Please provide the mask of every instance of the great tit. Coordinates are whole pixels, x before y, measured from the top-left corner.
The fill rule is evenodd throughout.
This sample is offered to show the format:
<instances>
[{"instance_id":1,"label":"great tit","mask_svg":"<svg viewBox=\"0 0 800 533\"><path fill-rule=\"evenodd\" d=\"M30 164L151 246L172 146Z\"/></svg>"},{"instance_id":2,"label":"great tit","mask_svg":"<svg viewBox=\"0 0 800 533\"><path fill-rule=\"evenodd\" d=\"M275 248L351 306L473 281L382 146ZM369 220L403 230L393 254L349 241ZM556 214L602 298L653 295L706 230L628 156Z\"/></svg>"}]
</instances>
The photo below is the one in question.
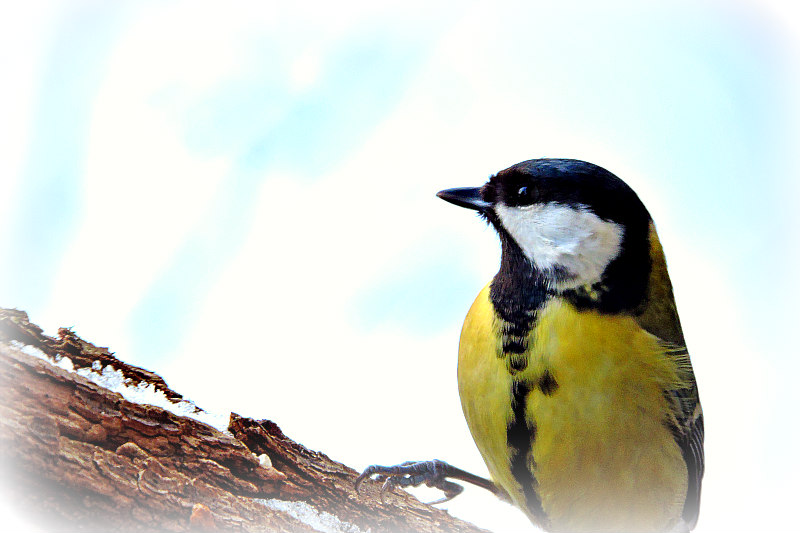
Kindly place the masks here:
<instances>
[{"instance_id":1,"label":"great tit","mask_svg":"<svg viewBox=\"0 0 800 533\"><path fill-rule=\"evenodd\" d=\"M384 480L384 488L425 484L443 489L446 502L464 489L451 479L466 481L487 489L521 509L533 523L548 531L690 531L697 522L704 465L704 425L697 387L683 335L664 256L653 221L635 192L619 178L595 164L571 159L533 159L502 170L481 187L443 190L437 196L453 204L477 211L498 232L502 250L499 271L477 296L464 322L460 338L457 376L462 408L471 433L492 477L490 481L437 460L366 468L356 483L374 475Z\"/></svg>"}]
</instances>

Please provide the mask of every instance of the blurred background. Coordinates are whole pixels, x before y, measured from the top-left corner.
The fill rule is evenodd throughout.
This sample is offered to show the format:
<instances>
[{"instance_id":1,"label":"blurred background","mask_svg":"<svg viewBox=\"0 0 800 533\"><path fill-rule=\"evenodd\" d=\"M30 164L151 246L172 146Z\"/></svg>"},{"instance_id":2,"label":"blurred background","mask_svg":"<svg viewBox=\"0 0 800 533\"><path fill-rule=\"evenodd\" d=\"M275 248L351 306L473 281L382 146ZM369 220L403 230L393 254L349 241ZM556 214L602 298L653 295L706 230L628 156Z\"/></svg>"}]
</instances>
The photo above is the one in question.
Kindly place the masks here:
<instances>
[{"instance_id":1,"label":"blurred background","mask_svg":"<svg viewBox=\"0 0 800 533\"><path fill-rule=\"evenodd\" d=\"M461 414L455 379L458 335L472 299L497 270L500 249L494 232L472 214L434 197L440 188L480 185L493 173L524 159L567 156L600 164L624 179L639 193L656 221L665 249L706 415L706 473L698 532L796 530L798 349L790 344L796 337L798 283L798 140L800 77L800 16L784 1L568 2L190 2L71 1L10 3L0 9L0 306L21 308L51 336L59 326L72 326L79 335L163 376L170 386L208 410L272 419L292 438L355 468L437 457L476 473L487 474ZM495 532L533 530L521 513L474 488L442 507Z\"/></svg>"}]
</instances>

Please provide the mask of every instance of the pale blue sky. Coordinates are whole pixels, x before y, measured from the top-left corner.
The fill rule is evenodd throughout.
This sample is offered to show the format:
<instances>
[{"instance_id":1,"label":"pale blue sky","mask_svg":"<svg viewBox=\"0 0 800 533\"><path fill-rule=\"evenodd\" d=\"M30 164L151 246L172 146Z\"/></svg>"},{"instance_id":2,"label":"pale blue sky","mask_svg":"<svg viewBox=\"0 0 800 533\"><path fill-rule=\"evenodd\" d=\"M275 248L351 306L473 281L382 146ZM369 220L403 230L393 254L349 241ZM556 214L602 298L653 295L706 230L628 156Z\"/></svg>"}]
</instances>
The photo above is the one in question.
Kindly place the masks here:
<instances>
[{"instance_id":1,"label":"pale blue sky","mask_svg":"<svg viewBox=\"0 0 800 533\"><path fill-rule=\"evenodd\" d=\"M742 530L786 525L798 467L796 417L796 350L790 348L795 325L797 250L798 16L781 2L676 2L659 7L633 2L554 4L550 2L356 3L240 3L232 7L192 2L117 3L73 1L16 6L0 18L3 83L0 93L0 196L6 200L0 218L0 304L25 310L50 333L65 325L129 361L162 374L172 386L204 407L275 420L290 436L353 466L438 457L481 473L482 465L461 416L454 376L458 331L471 300L497 269L497 239L481 221L434 198L440 188L481 184L493 172L532 157L575 157L601 164L627 181L648 205L662 236L707 416L709 464L699 531ZM470 490L450 510L500 532L526 526L519 513Z\"/></svg>"}]
</instances>

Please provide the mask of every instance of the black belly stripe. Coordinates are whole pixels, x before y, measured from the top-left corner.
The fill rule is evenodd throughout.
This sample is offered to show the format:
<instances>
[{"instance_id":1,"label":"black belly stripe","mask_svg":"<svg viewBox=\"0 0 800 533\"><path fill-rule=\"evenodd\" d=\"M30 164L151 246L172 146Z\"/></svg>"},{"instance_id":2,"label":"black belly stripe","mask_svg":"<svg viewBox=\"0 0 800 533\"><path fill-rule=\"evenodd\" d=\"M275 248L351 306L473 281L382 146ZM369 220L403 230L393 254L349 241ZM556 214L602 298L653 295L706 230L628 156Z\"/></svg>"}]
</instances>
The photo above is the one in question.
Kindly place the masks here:
<instances>
[{"instance_id":1,"label":"black belly stripe","mask_svg":"<svg viewBox=\"0 0 800 533\"><path fill-rule=\"evenodd\" d=\"M528 329L524 329L504 321L501 334L501 349L498 353L499 357L506 360L508 370L513 375L525 369L528 364L528 344L527 337ZM514 334L507 332L514 327ZM530 328L529 324L524 327Z\"/></svg>"},{"instance_id":2,"label":"black belly stripe","mask_svg":"<svg viewBox=\"0 0 800 533\"><path fill-rule=\"evenodd\" d=\"M548 520L543 508L538 492L538 483L529 466L535 464L532 456L532 446L536 436L536 423L529 423L526 416L526 399L533 386L527 382L514 380L511 389L511 404L513 417L507 427L507 442L511 451L510 464L511 473L520 486L524 495L526 507L540 525L546 525Z\"/></svg>"},{"instance_id":3,"label":"black belly stripe","mask_svg":"<svg viewBox=\"0 0 800 533\"><path fill-rule=\"evenodd\" d=\"M503 353L507 354L512 353L516 354L520 354L524 353L527 349L527 340L523 337L513 337L504 335L502 341L502 349Z\"/></svg>"},{"instance_id":4,"label":"black belly stripe","mask_svg":"<svg viewBox=\"0 0 800 533\"><path fill-rule=\"evenodd\" d=\"M502 245L502 256L500 270L491 283L489 297L500 324L501 343L497 355L506 362L509 373L512 377L511 396L512 418L507 427L507 443L510 453L510 470L521 489L529 513L539 525L545 528L549 525L549 520L544 511L538 492L538 483L531 469L535 463L531 452L537 429L535 423L528 421L526 415L526 402L528 394L538 386L546 396L556 392L557 386L552 376L533 382L514 378L527 369L531 355L528 337L536 322L538 312L555 293L549 290L544 274L538 271L502 226L497 226Z\"/></svg>"}]
</instances>

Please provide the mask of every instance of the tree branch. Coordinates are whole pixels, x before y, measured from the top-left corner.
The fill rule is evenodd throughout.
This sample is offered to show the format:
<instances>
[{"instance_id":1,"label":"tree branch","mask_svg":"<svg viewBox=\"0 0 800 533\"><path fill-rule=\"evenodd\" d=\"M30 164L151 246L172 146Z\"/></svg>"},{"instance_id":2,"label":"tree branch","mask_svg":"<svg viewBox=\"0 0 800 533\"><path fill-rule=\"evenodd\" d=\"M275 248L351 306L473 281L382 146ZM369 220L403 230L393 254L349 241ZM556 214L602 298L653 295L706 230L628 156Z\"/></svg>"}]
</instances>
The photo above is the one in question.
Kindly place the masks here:
<instances>
[{"instance_id":1,"label":"tree branch","mask_svg":"<svg viewBox=\"0 0 800 533\"><path fill-rule=\"evenodd\" d=\"M80 339L69 329L59 329L59 339L48 337L20 311L0 308L0 457L4 465L3 496L49 530L157 531L280 531L289 532L334 531L400 531L477 533L483 531L438 509L425 505L400 489L392 491L383 505L378 497L379 483L365 483L361 497L352 488L358 472L318 452L312 451L286 437L275 423L263 419L258 421L231 414L227 432L158 407L134 403L71 370L63 359L68 356L74 368L87 371L111 365L122 373L129 385L151 385L175 403L183 399L156 374L120 361L112 353Z\"/></svg>"}]
</instances>

